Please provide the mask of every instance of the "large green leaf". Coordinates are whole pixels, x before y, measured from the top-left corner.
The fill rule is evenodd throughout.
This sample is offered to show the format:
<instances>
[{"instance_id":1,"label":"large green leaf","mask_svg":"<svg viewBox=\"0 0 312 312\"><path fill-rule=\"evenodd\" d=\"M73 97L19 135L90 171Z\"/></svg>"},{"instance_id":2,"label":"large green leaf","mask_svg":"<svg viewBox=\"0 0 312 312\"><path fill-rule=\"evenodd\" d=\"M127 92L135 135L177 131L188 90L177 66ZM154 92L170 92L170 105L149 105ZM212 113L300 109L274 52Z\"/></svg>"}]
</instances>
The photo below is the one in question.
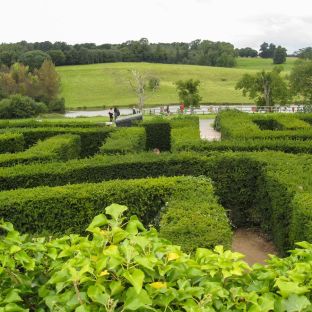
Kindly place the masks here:
<instances>
[{"instance_id":1,"label":"large green leaf","mask_svg":"<svg viewBox=\"0 0 312 312\"><path fill-rule=\"evenodd\" d=\"M131 287L127 290L125 303L124 306L125 309L134 311L152 304L152 300L151 299L148 295L146 291L144 289L138 294L135 289Z\"/></svg>"},{"instance_id":2,"label":"large green leaf","mask_svg":"<svg viewBox=\"0 0 312 312\"><path fill-rule=\"evenodd\" d=\"M104 214L100 214L95 217L94 218L89 226L86 230L92 232L92 230L96 227L98 227L108 224L108 221L105 215Z\"/></svg>"},{"instance_id":3,"label":"large green leaf","mask_svg":"<svg viewBox=\"0 0 312 312\"><path fill-rule=\"evenodd\" d=\"M135 269L131 271L131 273L128 271L126 271L123 275L132 285L134 288L137 294L139 294L142 288L143 283L145 275L144 276L144 272L138 269Z\"/></svg>"},{"instance_id":4,"label":"large green leaf","mask_svg":"<svg viewBox=\"0 0 312 312\"><path fill-rule=\"evenodd\" d=\"M87 293L90 298L91 298L93 302L99 303L104 306L105 306L110 298L110 297L108 294L104 293L105 289L105 288L97 284L93 285L91 285L88 289Z\"/></svg>"},{"instance_id":5,"label":"large green leaf","mask_svg":"<svg viewBox=\"0 0 312 312\"><path fill-rule=\"evenodd\" d=\"M115 220L117 220L123 213L124 212L128 209L126 206L115 204L113 204L105 208L105 210L106 214L110 215Z\"/></svg>"},{"instance_id":6,"label":"large green leaf","mask_svg":"<svg viewBox=\"0 0 312 312\"><path fill-rule=\"evenodd\" d=\"M306 296L299 296L295 294L291 294L288 299L284 299L282 303L287 312L297 312L304 311L307 307L311 307L311 303L307 298Z\"/></svg>"}]
</instances>

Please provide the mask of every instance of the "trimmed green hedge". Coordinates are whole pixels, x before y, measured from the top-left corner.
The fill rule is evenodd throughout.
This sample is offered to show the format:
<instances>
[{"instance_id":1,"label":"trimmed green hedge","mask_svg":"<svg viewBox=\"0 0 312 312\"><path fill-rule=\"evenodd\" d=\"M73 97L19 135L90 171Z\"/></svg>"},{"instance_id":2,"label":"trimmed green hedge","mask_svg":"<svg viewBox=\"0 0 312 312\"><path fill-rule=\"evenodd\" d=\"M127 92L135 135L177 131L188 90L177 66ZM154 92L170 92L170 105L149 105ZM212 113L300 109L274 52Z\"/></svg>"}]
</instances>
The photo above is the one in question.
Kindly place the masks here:
<instances>
[{"instance_id":1,"label":"trimmed green hedge","mask_svg":"<svg viewBox=\"0 0 312 312\"><path fill-rule=\"evenodd\" d=\"M81 157L85 157L94 155L98 152L100 147L113 129L108 127L101 128L97 127L89 128L57 128L59 127L51 128L11 128L8 130L2 130L2 132L14 132L23 134L25 141L26 148L35 144L37 141L61 134L70 134L79 135L81 139Z\"/></svg>"},{"instance_id":2,"label":"trimmed green hedge","mask_svg":"<svg viewBox=\"0 0 312 312\"><path fill-rule=\"evenodd\" d=\"M99 155L89 159L73 160L66 162L55 162L42 164L22 165L6 168L0 168L0 190L4 190L20 188L41 186L45 185L50 186L56 186L71 183L96 182L100 182L104 180L141 178L150 177L186 175L209 175L213 166L213 157L198 156L190 153L183 153L177 154L163 153L156 155L150 152L115 156L101 156Z\"/></svg>"},{"instance_id":3,"label":"trimmed green hedge","mask_svg":"<svg viewBox=\"0 0 312 312\"><path fill-rule=\"evenodd\" d=\"M113 132L110 136L100 148L100 153L103 154L113 155L114 154L125 154L129 153L142 152L145 150L146 142L146 138L145 129L140 127L131 127L129 128L119 128Z\"/></svg>"},{"instance_id":4,"label":"trimmed green hedge","mask_svg":"<svg viewBox=\"0 0 312 312\"><path fill-rule=\"evenodd\" d=\"M257 115L252 115L251 120L257 124L261 129L262 130L292 130L305 129L310 128L310 124L298 118L298 116L294 114L279 114L273 113L275 114Z\"/></svg>"},{"instance_id":5,"label":"trimmed green hedge","mask_svg":"<svg viewBox=\"0 0 312 312\"><path fill-rule=\"evenodd\" d=\"M269 128L274 126L273 117L267 117L234 111L223 111L217 115L215 126L217 130L221 131L222 139L239 139L243 138L248 139L254 138L287 139L295 139L308 140L312 138L312 127L303 121L295 118L297 116L278 116L274 117L278 121L280 126L284 130L261 130L259 126L256 123L257 120L262 120L262 124L264 128ZM267 121L264 120L267 118Z\"/></svg>"},{"instance_id":6,"label":"trimmed green hedge","mask_svg":"<svg viewBox=\"0 0 312 312\"><path fill-rule=\"evenodd\" d=\"M231 248L231 231L227 218L226 213L220 205L215 197L212 185L207 183L207 178L196 178L196 183L190 183L183 188L179 186L178 195L170 199L165 211L162 215L160 223L160 235L171 241L173 243L182 246L184 251L195 252L196 247L213 248L213 246L221 244L226 248Z\"/></svg>"},{"instance_id":7,"label":"trimmed green hedge","mask_svg":"<svg viewBox=\"0 0 312 312\"><path fill-rule=\"evenodd\" d=\"M81 120L65 118L64 120L57 120L49 119L51 120L29 119L20 119L14 120L10 119L6 120L0 120L0 128L37 128L50 127L73 128L77 127L80 128L99 127L103 127L104 121L103 123L91 122L87 120L85 120L81 121Z\"/></svg>"},{"instance_id":8,"label":"trimmed green hedge","mask_svg":"<svg viewBox=\"0 0 312 312\"><path fill-rule=\"evenodd\" d=\"M173 239L187 250L194 250L198 247L212 247L220 243L230 248L232 234L224 208L217 204L210 181L202 178L198 179L190 177L175 177L173 178L143 179L143 180L112 181L96 184L89 184L75 185L51 188L45 187L23 190L0 192L0 217L14 223L17 229L25 233L66 233L75 232L82 233L93 217L102 212L103 206L116 202L129 206L129 215L135 214L147 225L152 223L158 226L159 213L168 201L169 207L165 214L166 221L162 223L162 234L165 238ZM187 204L191 206L184 213L183 217L196 224L196 227L183 228L170 226L170 215L172 211Z\"/></svg>"},{"instance_id":9,"label":"trimmed green hedge","mask_svg":"<svg viewBox=\"0 0 312 312\"><path fill-rule=\"evenodd\" d=\"M259 180L255 194L255 204L253 213L253 217L256 221L266 232L271 233L275 244L281 252L285 252L292 248L295 241L304 240L310 240L311 234L311 230L305 232L305 234L297 229L304 226L301 222L312 217L312 211L307 209L309 201L305 203L300 194L312 192L312 157L308 155L298 155L286 154L277 152L248 153L248 157L264 164L263 174ZM297 216L304 212L306 215L301 221Z\"/></svg>"},{"instance_id":10,"label":"trimmed green hedge","mask_svg":"<svg viewBox=\"0 0 312 312\"><path fill-rule=\"evenodd\" d=\"M194 151L204 153L202 152L217 151L262 151L269 150L278 151L282 151L288 153L312 153L312 140L301 140L279 139L281 140L273 139L242 139L240 140L236 139L232 140L212 141L212 142L201 140L195 140L195 138L192 142L184 141L186 142L181 141L178 145L174 146L176 151Z\"/></svg>"},{"instance_id":11,"label":"trimmed green hedge","mask_svg":"<svg viewBox=\"0 0 312 312\"><path fill-rule=\"evenodd\" d=\"M59 161L66 161L70 159L74 159L79 157L80 153L80 136L68 134L66 135L60 135L53 137L47 139L43 141L40 141L26 151L18 153L10 154L0 154L0 167L6 167L13 166L17 164L29 164L34 162L38 162Z\"/></svg>"},{"instance_id":12,"label":"trimmed green hedge","mask_svg":"<svg viewBox=\"0 0 312 312\"><path fill-rule=\"evenodd\" d=\"M302 211L304 205L294 199L296 194L302 192L312 192L312 157L308 155L296 155L277 152L228 153L212 152L206 156L193 153L165 154L156 155L152 153L132 154L116 156L97 156L91 159L71 160L66 163L58 162L44 164L24 165L0 169L0 186L2 190L23 187L33 187L43 185L55 186L71 183L97 182L114 179L129 179L149 177L188 175L198 176L203 175L211 178L214 182L215 189L221 203L229 212L234 224L238 226L254 224L259 225L268 233L272 235L275 243L280 251L285 251L293 247L293 241L297 241L296 236L290 238L293 234L291 224L295 221L294 212Z\"/></svg>"},{"instance_id":13,"label":"trimmed green hedge","mask_svg":"<svg viewBox=\"0 0 312 312\"><path fill-rule=\"evenodd\" d=\"M171 128L170 123L162 119L155 119L149 122L143 122L142 124L145 129L146 133L146 150L152 150L156 148L160 150L162 152L171 150Z\"/></svg>"},{"instance_id":14,"label":"trimmed green hedge","mask_svg":"<svg viewBox=\"0 0 312 312\"><path fill-rule=\"evenodd\" d=\"M170 122L172 127L171 132L172 147L172 151L177 151L182 150L181 146L186 146L184 145L200 142L199 117L190 116L178 116L180 117L173 118Z\"/></svg>"},{"instance_id":15,"label":"trimmed green hedge","mask_svg":"<svg viewBox=\"0 0 312 312\"><path fill-rule=\"evenodd\" d=\"M5 134L0 134L0 153L13 153L22 151L24 148L24 144L25 144L23 135L22 134L14 133L3 133Z\"/></svg>"}]
</instances>

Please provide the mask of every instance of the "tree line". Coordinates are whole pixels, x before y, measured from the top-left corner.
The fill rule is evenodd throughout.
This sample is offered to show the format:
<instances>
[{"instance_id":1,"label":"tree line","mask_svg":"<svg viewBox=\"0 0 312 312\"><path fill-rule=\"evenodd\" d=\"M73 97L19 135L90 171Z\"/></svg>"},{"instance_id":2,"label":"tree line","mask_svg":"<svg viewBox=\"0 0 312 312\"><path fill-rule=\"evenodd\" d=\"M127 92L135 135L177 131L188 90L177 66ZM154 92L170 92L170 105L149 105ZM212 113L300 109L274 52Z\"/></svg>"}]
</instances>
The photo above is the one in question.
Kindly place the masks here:
<instances>
[{"instance_id":1,"label":"tree line","mask_svg":"<svg viewBox=\"0 0 312 312\"><path fill-rule=\"evenodd\" d=\"M29 43L25 41L7 44L4 43L0 45L0 63L10 67L13 63L20 62L32 68L38 68L46 58L50 58L55 65L71 65L101 63L112 62L150 62L155 63L188 64L227 67L233 67L236 63L235 58L236 56L233 44L225 42L215 42L207 40L195 40L189 43L178 42L170 43L150 43L145 37L137 41L128 41L121 44L107 44L97 45L93 43L87 43L71 45L64 42L56 42L52 43L48 41L42 42Z\"/></svg>"}]
</instances>

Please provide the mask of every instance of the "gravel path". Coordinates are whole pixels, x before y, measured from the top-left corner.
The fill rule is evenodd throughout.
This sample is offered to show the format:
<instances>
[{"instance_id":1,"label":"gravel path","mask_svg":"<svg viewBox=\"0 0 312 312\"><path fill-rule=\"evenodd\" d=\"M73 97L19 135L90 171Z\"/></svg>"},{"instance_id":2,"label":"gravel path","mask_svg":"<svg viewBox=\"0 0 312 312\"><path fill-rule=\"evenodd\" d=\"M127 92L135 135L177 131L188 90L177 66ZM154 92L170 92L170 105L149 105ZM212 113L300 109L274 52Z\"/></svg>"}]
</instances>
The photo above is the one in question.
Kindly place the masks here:
<instances>
[{"instance_id":1,"label":"gravel path","mask_svg":"<svg viewBox=\"0 0 312 312\"><path fill-rule=\"evenodd\" d=\"M221 140L221 133L215 130L214 129L213 127L214 119L201 119L199 120L200 132L200 137L205 140L212 141L217 140L217 141Z\"/></svg>"}]
</instances>

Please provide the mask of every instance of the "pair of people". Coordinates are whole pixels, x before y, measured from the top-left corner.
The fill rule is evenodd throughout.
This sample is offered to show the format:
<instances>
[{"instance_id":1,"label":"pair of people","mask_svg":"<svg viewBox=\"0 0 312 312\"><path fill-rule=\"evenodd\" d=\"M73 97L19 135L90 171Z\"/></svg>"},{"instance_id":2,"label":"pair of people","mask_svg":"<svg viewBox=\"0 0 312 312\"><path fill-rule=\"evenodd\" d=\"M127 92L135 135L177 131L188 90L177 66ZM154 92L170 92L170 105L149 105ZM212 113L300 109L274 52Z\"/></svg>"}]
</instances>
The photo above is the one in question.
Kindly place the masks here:
<instances>
[{"instance_id":1,"label":"pair of people","mask_svg":"<svg viewBox=\"0 0 312 312\"><path fill-rule=\"evenodd\" d=\"M120 112L118 108L116 107L115 106L113 110L111 107L108 113L110 119L110 123L111 121L112 123L114 118L115 122L120 115Z\"/></svg>"}]
</instances>

